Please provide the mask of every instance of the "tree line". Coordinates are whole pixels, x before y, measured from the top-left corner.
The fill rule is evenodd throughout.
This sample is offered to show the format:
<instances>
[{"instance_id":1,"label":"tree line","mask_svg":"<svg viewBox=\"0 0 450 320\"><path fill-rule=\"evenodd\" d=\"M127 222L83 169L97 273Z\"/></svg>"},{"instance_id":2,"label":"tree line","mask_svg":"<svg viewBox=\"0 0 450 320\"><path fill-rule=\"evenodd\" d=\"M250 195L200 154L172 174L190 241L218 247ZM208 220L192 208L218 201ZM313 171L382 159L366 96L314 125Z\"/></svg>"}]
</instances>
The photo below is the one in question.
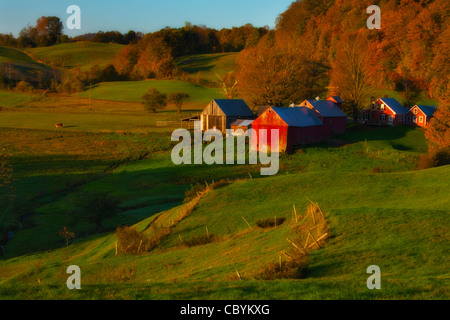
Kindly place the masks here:
<instances>
[{"instance_id":1,"label":"tree line","mask_svg":"<svg viewBox=\"0 0 450 320\"><path fill-rule=\"evenodd\" d=\"M240 55L234 76L239 83L239 94L254 105L278 105L287 106L291 103L326 95L341 95L349 107L349 115L355 113L369 105L373 87L398 91L403 95L406 107L414 105L422 95L438 100L449 90L450 56L450 3L446 0L382 0L376 1L344 0L297 0L292 3L288 9L278 17L276 29L265 34L259 41L257 45L243 50ZM366 12L367 6L375 3L381 7L382 19L382 30L369 30L366 25L369 16Z\"/></svg>"}]
</instances>

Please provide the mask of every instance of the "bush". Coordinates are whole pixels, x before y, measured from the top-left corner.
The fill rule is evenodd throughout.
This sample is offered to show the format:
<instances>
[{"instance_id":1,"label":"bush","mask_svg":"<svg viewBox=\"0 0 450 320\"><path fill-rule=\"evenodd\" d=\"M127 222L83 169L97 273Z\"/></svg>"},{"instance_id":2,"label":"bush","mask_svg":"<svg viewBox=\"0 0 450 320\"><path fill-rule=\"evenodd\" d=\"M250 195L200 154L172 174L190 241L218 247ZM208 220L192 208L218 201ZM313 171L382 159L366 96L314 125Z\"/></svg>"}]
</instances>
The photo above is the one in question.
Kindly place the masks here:
<instances>
[{"instance_id":1,"label":"bush","mask_svg":"<svg viewBox=\"0 0 450 320\"><path fill-rule=\"evenodd\" d=\"M116 236L118 240L118 243L120 251L125 254L138 254L142 253L147 252L153 247L153 243L145 234L137 232L137 228L131 228L126 226L124 227L120 227L116 229Z\"/></svg>"},{"instance_id":2,"label":"bush","mask_svg":"<svg viewBox=\"0 0 450 320\"><path fill-rule=\"evenodd\" d=\"M189 240L183 241L186 246L191 247L206 245L212 243L215 239L216 238L214 234L208 234L210 235L196 236Z\"/></svg>"},{"instance_id":3,"label":"bush","mask_svg":"<svg viewBox=\"0 0 450 320\"><path fill-rule=\"evenodd\" d=\"M384 173L389 173L393 170L388 169L384 169L379 167L374 167L371 171L371 173L375 174Z\"/></svg>"},{"instance_id":4,"label":"bush","mask_svg":"<svg viewBox=\"0 0 450 320\"><path fill-rule=\"evenodd\" d=\"M266 266L257 277L257 279L264 280L292 279L305 279L306 277L308 265L308 257L304 255L299 255L290 260L286 261L282 261L282 263L273 263Z\"/></svg>"},{"instance_id":5,"label":"bush","mask_svg":"<svg viewBox=\"0 0 450 320\"><path fill-rule=\"evenodd\" d=\"M258 220L256 223L257 226L261 228L271 228L282 225L286 220L286 218L284 217L277 218L279 217L275 218L274 218L262 220Z\"/></svg>"},{"instance_id":6,"label":"bush","mask_svg":"<svg viewBox=\"0 0 450 320\"><path fill-rule=\"evenodd\" d=\"M16 91L25 92L30 92L34 89L33 88L28 82L24 81L19 81L21 82L18 82L15 88Z\"/></svg>"},{"instance_id":7,"label":"bush","mask_svg":"<svg viewBox=\"0 0 450 320\"><path fill-rule=\"evenodd\" d=\"M418 170L422 170L431 168L436 167L448 165L450 164L450 148L444 148L437 151L430 152L421 156L419 161L417 167Z\"/></svg>"}]
</instances>

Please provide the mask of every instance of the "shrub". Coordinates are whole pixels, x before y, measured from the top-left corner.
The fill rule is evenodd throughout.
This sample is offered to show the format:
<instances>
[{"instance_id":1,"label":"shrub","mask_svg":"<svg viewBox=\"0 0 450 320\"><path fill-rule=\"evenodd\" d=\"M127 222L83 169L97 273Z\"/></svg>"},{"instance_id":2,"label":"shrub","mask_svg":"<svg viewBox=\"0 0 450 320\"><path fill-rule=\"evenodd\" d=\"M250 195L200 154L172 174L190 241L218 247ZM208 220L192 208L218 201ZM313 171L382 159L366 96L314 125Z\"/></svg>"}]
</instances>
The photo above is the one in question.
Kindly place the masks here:
<instances>
[{"instance_id":1,"label":"shrub","mask_svg":"<svg viewBox=\"0 0 450 320\"><path fill-rule=\"evenodd\" d=\"M257 226L261 228L271 228L282 225L286 220L286 218L284 217L277 218L279 217L275 218L273 218L262 220L258 220L256 223Z\"/></svg>"},{"instance_id":2,"label":"shrub","mask_svg":"<svg viewBox=\"0 0 450 320\"><path fill-rule=\"evenodd\" d=\"M205 235L193 237L194 238L184 241L183 241L186 246L191 247L206 245L212 243L215 239L216 238L214 234L208 234L210 235Z\"/></svg>"},{"instance_id":3,"label":"shrub","mask_svg":"<svg viewBox=\"0 0 450 320\"><path fill-rule=\"evenodd\" d=\"M27 82L25 81L22 81L18 82L15 88L16 91L25 92L31 92L33 89L31 85Z\"/></svg>"},{"instance_id":4,"label":"shrub","mask_svg":"<svg viewBox=\"0 0 450 320\"><path fill-rule=\"evenodd\" d=\"M422 170L431 168L436 167L448 165L450 164L450 148L444 148L439 150L430 152L421 156L419 161L417 167L418 170Z\"/></svg>"},{"instance_id":5,"label":"shrub","mask_svg":"<svg viewBox=\"0 0 450 320\"><path fill-rule=\"evenodd\" d=\"M276 263L272 263L263 268L259 275L255 278L262 280L267 280L290 279L305 279L307 271L308 265L308 256L298 254L300 255L291 258L293 260L284 261Z\"/></svg>"},{"instance_id":6,"label":"shrub","mask_svg":"<svg viewBox=\"0 0 450 320\"><path fill-rule=\"evenodd\" d=\"M127 226L123 227L116 228L116 236L118 240L119 249L122 253L129 254L138 254L149 251L153 246L152 241L144 234L138 232L136 228L131 228Z\"/></svg>"},{"instance_id":7,"label":"shrub","mask_svg":"<svg viewBox=\"0 0 450 320\"><path fill-rule=\"evenodd\" d=\"M371 173L375 174L384 173L388 173L392 171L393 170L378 167L374 167L373 169L372 167Z\"/></svg>"}]
</instances>

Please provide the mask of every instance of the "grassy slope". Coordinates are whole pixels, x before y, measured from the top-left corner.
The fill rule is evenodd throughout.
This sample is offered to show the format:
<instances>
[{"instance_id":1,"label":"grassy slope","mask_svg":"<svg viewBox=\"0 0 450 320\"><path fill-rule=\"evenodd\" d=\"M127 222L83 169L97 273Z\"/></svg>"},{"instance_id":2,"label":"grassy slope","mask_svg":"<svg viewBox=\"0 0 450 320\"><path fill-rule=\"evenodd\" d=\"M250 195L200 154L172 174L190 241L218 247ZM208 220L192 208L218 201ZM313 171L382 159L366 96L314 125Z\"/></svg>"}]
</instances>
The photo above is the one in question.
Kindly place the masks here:
<instances>
[{"instance_id":1,"label":"grassy slope","mask_svg":"<svg viewBox=\"0 0 450 320\"><path fill-rule=\"evenodd\" d=\"M37 81L37 72L50 72L53 70L46 65L36 61L28 55L22 51L18 49L9 47L4 47L0 46L0 65L7 63L11 66L10 67L7 72L11 75L11 78L18 80Z\"/></svg>"},{"instance_id":2,"label":"grassy slope","mask_svg":"<svg viewBox=\"0 0 450 320\"><path fill-rule=\"evenodd\" d=\"M114 235L107 235L86 239L81 238L70 248L71 262L64 262L62 250L20 257L0 262L1 287L0 296L44 298L227 298L265 298L288 299L315 298L448 298L448 271L445 267L448 263L448 254L445 250L445 236L448 232L448 199L445 194L450 167L421 171L410 171L418 154L423 153L424 141L421 131L402 128L349 133L342 138L356 143L342 148L329 148L326 144L304 150L283 159L286 171L278 177L237 182L213 192L205 197L192 215L180 223L155 252L139 257L113 256ZM251 280L262 265L278 259L278 252L288 246L285 240L290 231L288 225L269 231L249 231L241 217L243 214L252 225L259 218L278 216L290 217L293 203L299 208L305 208L307 202L305 195L319 202L327 215L333 230L333 238L325 249L313 254L308 280L264 282ZM186 186L179 185L179 191L170 186L160 185L162 194L145 191L151 184L156 170L161 182L170 183L168 177L188 184L205 176L205 168L171 166L166 154L161 154L161 158L133 163L102 179L86 185L85 190L110 188L125 199L145 206L170 191L181 193ZM83 272L84 290L80 293L69 292L64 288L66 263L81 265ZM206 227L224 240L207 246L185 249L179 246L179 234L185 239L204 233ZM370 293L365 286L367 266L378 264L383 271L383 291ZM40 214L63 211L68 204L63 198L51 201L39 209ZM230 175L237 167L212 167L207 175L211 178ZM398 172L382 174L369 174L372 165ZM167 222L179 212L175 208L163 214L162 220ZM239 282L233 281L236 269L249 281ZM138 224L139 230L144 230L155 217L151 217ZM228 239L226 225L232 230L234 237ZM148 216L148 209L144 209L138 216ZM38 277L44 286L34 286Z\"/></svg>"},{"instance_id":3,"label":"grassy slope","mask_svg":"<svg viewBox=\"0 0 450 320\"><path fill-rule=\"evenodd\" d=\"M220 54L209 54L193 55L189 56L181 57L176 60L177 64L181 67L183 71L187 72L193 76L198 75L207 80L212 81L216 81L216 74L221 76L232 71L233 71L235 62L239 53L222 53Z\"/></svg>"},{"instance_id":4,"label":"grassy slope","mask_svg":"<svg viewBox=\"0 0 450 320\"><path fill-rule=\"evenodd\" d=\"M83 71L88 71L93 66L97 64L101 67L104 67L112 62L115 56L123 46L118 44L110 44L90 42L79 42L75 43L70 43L54 45L55 46L28 49L29 52L38 59L50 65L60 66L71 69L72 68L78 67Z\"/></svg>"},{"instance_id":5,"label":"grassy slope","mask_svg":"<svg viewBox=\"0 0 450 320\"><path fill-rule=\"evenodd\" d=\"M154 88L163 93L168 94L172 92L183 92L187 93L191 96L186 102L193 104L198 108L202 108L211 100L218 97L220 98L223 95L219 89L207 88L189 83L189 82L170 80L151 80L147 81L138 81L116 82L102 83L92 88L92 98L94 99L118 101L125 101L138 102L142 101L141 97L151 88ZM89 98L89 89L77 95L84 98Z\"/></svg>"}]
</instances>

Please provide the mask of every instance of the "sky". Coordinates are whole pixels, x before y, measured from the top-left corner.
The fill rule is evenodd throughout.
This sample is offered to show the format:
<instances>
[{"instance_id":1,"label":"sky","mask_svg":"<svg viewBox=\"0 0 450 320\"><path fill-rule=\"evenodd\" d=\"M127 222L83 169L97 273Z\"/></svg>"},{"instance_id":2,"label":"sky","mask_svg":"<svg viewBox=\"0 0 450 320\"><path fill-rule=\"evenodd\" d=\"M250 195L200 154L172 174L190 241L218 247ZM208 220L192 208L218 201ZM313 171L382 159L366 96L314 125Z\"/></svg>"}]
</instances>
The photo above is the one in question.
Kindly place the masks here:
<instances>
[{"instance_id":1,"label":"sky","mask_svg":"<svg viewBox=\"0 0 450 320\"><path fill-rule=\"evenodd\" d=\"M244 25L250 23L257 27L267 26L274 28L276 19L280 13L285 11L293 0L149 0L0 0L0 33L11 33L15 36L19 35L20 30L28 25L34 26L38 18L42 16L58 16L65 26L64 33L71 36L100 31L111 31L115 30L125 33L131 30L139 31L145 33L157 31L167 26L174 27L181 27L188 21L195 25L205 25L209 27L218 29ZM70 14L65 13L70 5L78 5L81 10L81 30L70 30L66 28Z\"/></svg>"}]
</instances>

